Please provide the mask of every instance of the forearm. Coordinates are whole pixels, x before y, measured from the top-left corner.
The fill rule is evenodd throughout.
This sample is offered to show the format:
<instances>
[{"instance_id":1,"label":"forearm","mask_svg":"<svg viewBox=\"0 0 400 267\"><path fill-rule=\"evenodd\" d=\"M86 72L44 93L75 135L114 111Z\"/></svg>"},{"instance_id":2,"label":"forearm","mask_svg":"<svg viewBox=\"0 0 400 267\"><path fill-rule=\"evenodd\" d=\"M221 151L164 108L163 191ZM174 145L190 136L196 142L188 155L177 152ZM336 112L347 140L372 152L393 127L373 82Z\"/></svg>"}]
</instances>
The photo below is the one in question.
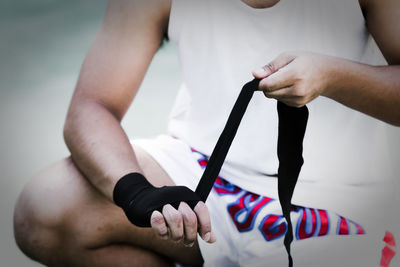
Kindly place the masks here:
<instances>
[{"instance_id":1,"label":"forearm","mask_svg":"<svg viewBox=\"0 0 400 267\"><path fill-rule=\"evenodd\" d=\"M329 82L327 87L322 94L349 107L396 126L400 126L400 66L372 66L341 59L334 59L331 73L329 75Z\"/></svg>"},{"instance_id":2,"label":"forearm","mask_svg":"<svg viewBox=\"0 0 400 267\"><path fill-rule=\"evenodd\" d=\"M115 183L124 175L131 172L141 172L133 150L126 135L121 127L118 119L102 105L92 101L85 101L80 103L73 103L68 114L64 130L64 135L65 141L71 153L72 158L74 162L87 179L100 191L108 198L112 201L112 194Z\"/></svg>"},{"instance_id":3,"label":"forearm","mask_svg":"<svg viewBox=\"0 0 400 267\"><path fill-rule=\"evenodd\" d=\"M120 122L128 109L138 90L152 59L159 47L167 28L170 10L170 1L153 0L149 1L131 0L124 1L110 1L106 13L102 26L84 61L70 106L65 125L64 134L66 143L70 151L75 164L89 181L100 191L111 200L113 199L113 190L117 180L128 173L141 171L131 145L121 126Z\"/></svg>"}]
</instances>

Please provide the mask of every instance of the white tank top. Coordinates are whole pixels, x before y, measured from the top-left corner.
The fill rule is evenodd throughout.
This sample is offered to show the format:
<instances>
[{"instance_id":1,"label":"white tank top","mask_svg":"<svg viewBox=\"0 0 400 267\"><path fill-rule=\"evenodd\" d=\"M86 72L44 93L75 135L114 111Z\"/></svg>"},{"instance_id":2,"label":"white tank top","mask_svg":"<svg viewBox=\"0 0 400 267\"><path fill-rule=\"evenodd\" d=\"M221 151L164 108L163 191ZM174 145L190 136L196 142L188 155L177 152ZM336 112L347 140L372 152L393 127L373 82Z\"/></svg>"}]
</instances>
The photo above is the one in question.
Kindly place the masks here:
<instances>
[{"instance_id":1,"label":"white tank top","mask_svg":"<svg viewBox=\"0 0 400 267\"><path fill-rule=\"evenodd\" d=\"M233 105L243 85L253 78L250 71L264 65L278 56L281 52L297 50L310 51L359 61L365 53L369 36L366 30L364 18L357 0L282 0L272 7L265 9L253 9L239 0L173 0L168 33L171 40L178 45L183 81L170 117L169 132L204 154L210 155L223 128ZM397 140L400 136L398 129L342 105L325 97L319 97L307 105L310 111L309 120L304 142L304 154L305 163L300 175L298 187L302 184L326 183L340 185L349 185L378 183L399 177L399 169L400 148ZM277 178L269 178L263 174L277 174L277 121L276 100L266 99L261 92L256 92L243 119L224 165L225 173L232 173L228 179L243 188L264 194L269 183L274 183Z\"/></svg>"}]
</instances>

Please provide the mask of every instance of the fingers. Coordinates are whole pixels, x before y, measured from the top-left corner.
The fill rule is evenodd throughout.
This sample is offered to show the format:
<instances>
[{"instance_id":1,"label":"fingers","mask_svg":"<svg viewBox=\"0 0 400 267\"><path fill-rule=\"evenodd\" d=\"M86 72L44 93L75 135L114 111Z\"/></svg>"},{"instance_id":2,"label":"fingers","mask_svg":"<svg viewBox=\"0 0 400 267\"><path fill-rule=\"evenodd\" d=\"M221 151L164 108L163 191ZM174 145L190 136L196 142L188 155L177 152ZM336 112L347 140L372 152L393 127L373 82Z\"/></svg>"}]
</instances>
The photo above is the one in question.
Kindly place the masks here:
<instances>
[{"instance_id":1,"label":"fingers","mask_svg":"<svg viewBox=\"0 0 400 267\"><path fill-rule=\"evenodd\" d=\"M181 213L174 208L169 204L168 204L163 207L162 212L163 215L165 219L167 225L170 231L170 236L173 241L178 242L183 238L184 231L183 226L183 221Z\"/></svg>"},{"instance_id":2,"label":"fingers","mask_svg":"<svg viewBox=\"0 0 400 267\"><path fill-rule=\"evenodd\" d=\"M266 65L252 72L254 77L260 79L266 78L267 77L276 72L287 65L294 60L296 56L294 54L288 53L282 53L275 59Z\"/></svg>"},{"instance_id":3,"label":"fingers","mask_svg":"<svg viewBox=\"0 0 400 267\"><path fill-rule=\"evenodd\" d=\"M176 242L183 240L183 244L190 247L194 245L197 237L197 232L199 232L201 238L207 242L212 243L216 240L215 236L211 230L211 222L207 207L203 202L199 202L193 211L187 203L181 202L177 210L169 204L164 206L161 213L158 211L154 211L151 216L151 226L156 235L165 240L169 238Z\"/></svg>"},{"instance_id":4,"label":"fingers","mask_svg":"<svg viewBox=\"0 0 400 267\"><path fill-rule=\"evenodd\" d=\"M151 221L151 226L156 235L165 240L168 239L168 229L165 221L163 215L157 210L152 213L150 221Z\"/></svg>"},{"instance_id":5,"label":"fingers","mask_svg":"<svg viewBox=\"0 0 400 267\"><path fill-rule=\"evenodd\" d=\"M258 70L254 71L253 72L254 77L261 79L259 86L259 90L269 93L269 92L273 92L293 85L296 79L295 73L295 69L291 67L290 63L295 59L295 55L290 53L283 53L274 60Z\"/></svg>"},{"instance_id":6,"label":"fingers","mask_svg":"<svg viewBox=\"0 0 400 267\"><path fill-rule=\"evenodd\" d=\"M193 246L197 236L197 219L196 215L193 210L189 207L189 205L184 202L181 202L178 209L182 215L184 228L184 239L183 241L185 246Z\"/></svg>"},{"instance_id":7,"label":"fingers","mask_svg":"<svg viewBox=\"0 0 400 267\"><path fill-rule=\"evenodd\" d=\"M268 98L272 98L282 102L289 106L296 107L298 108L303 106L314 99L318 95L307 93L306 89L300 86L290 86L288 87L280 88L279 90L268 92L270 91L263 91L264 95Z\"/></svg>"},{"instance_id":8,"label":"fingers","mask_svg":"<svg viewBox=\"0 0 400 267\"><path fill-rule=\"evenodd\" d=\"M271 92L279 90L283 88L292 86L296 80L296 76L293 74L295 73L290 66L287 66L283 68L272 74L266 78L262 79L259 84L259 90L261 90L265 92Z\"/></svg>"},{"instance_id":9,"label":"fingers","mask_svg":"<svg viewBox=\"0 0 400 267\"><path fill-rule=\"evenodd\" d=\"M211 222L208 210L204 202L200 201L201 202L198 202L194 209L195 214L196 213L199 225L199 233L202 239L207 242L210 243L214 243L216 240L215 236L211 230Z\"/></svg>"},{"instance_id":10,"label":"fingers","mask_svg":"<svg viewBox=\"0 0 400 267\"><path fill-rule=\"evenodd\" d=\"M290 91L294 89L290 86L289 87L285 87L278 89L280 90L270 91L266 91L268 90L263 91L264 95L268 98L273 98L279 100L283 100L289 98L288 95L292 92Z\"/></svg>"},{"instance_id":11,"label":"fingers","mask_svg":"<svg viewBox=\"0 0 400 267\"><path fill-rule=\"evenodd\" d=\"M301 107L305 105L307 103L303 102L304 99L300 96L294 96L292 91L295 90L291 87L286 87L273 92L263 91L264 95L268 98L272 98L284 103L289 106L294 107Z\"/></svg>"},{"instance_id":12,"label":"fingers","mask_svg":"<svg viewBox=\"0 0 400 267\"><path fill-rule=\"evenodd\" d=\"M263 91L266 97L276 99L290 106L297 107L302 107L324 93L328 90L330 81L329 76L332 74L328 66L332 65L333 61L328 57L311 53L303 52L290 52L281 54L274 60L259 70L253 71L253 75L261 80L259 84L259 90Z\"/></svg>"},{"instance_id":13,"label":"fingers","mask_svg":"<svg viewBox=\"0 0 400 267\"><path fill-rule=\"evenodd\" d=\"M316 97L316 95L306 88L304 84L303 78L298 70L299 66L296 62L290 63L294 60L291 59L289 54L286 54L277 58L282 58L287 60L277 60L277 63L275 63L276 68L282 67L267 77L261 80L259 86L259 90L263 91L264 95L269 98L273 98L286 104L293 107L302 107ZM288 64L284 65L283 61L284 62L289 62Z\"/></svg>"},{"instance_id":14,"label":"fingers","mask_svg":"<svg viewBox=\"0 0 400 267\"><path fill-rule=\"evenodd\" d=\"M289 106L298 108L302 107L307 104L302 98L296 97L283 97L279 99L277 99L277 100Z\"/></svg>"}]
</instances>

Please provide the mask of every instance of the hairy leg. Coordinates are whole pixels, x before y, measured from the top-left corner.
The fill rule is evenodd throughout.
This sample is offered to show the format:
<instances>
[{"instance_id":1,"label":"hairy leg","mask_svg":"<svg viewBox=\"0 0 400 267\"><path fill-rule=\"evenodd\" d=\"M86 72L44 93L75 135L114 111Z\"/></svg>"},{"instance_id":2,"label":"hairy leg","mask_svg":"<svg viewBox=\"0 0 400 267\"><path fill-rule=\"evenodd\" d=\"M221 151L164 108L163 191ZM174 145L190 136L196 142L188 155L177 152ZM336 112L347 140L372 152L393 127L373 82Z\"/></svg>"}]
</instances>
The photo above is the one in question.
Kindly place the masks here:
<instances>
[{"instance_id":1,"label":"hairy leg","mask_svg":"<svg viewBox=\"0 0 400 267\"><path fill-rule=\"evenodd\" d=\"M134 227L126 218L122 210L109 201L86 180L75 166L71 159L67 158L53 165L37 175L26 185L16 205L14 215L14 230L16 242L23 252L30 257L47 265L64 266L168 266L174 261L186 264L201 264L202 260L197 243L193 248L184 247L182 242L177 243L157 238L151 229ZM146 176L155 186L172 185L172 181L157 163L145 152L139 148L135 149L139 162Z\"/></svg>"}]
</instances>

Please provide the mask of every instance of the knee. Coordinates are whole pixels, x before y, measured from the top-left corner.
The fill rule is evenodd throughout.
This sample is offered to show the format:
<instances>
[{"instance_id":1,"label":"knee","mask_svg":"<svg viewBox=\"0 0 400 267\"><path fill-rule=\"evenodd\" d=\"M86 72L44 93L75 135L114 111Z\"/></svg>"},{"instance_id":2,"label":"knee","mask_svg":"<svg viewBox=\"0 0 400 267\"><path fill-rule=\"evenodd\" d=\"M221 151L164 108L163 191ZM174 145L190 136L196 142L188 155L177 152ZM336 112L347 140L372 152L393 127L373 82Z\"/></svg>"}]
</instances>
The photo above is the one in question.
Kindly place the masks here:
<instances>
[{"instance_id":1,"label":"knee","mask_svg":"<svg viewBox=\"0 0 400 267\"><path fill-rule=\"evenodd\" d=\"M33 192L29 186L27 186L20 196L15 207L14 214L14 235L16 243L23 253L32 259L44 263L48 263L45 259L47 254L51 254L50 250L56 248L58 244L57 231L57 220L55 220L55 216L51 216L51 214L45 214L48 216L44 216L43 212L40 208L42 202L37 199L38 192Z\"/></svg>"},{"instance_id":2,"label":"knee","mask_svg":"<svg viewBox=\"0 0 400 267\"><path fill-rule=\"evenodd\" d=\"M54 171L51 168L35 176L24 188L19 197L14 210L14 221L13 219L15 241L22 252L32 259L48 265L54 265L54 259L59 257L57 252L62 244L62 236L63 220L65 211L55 197L56 193L54 181L55 179L51 179Z\"/></svg>"}]
</instances>

